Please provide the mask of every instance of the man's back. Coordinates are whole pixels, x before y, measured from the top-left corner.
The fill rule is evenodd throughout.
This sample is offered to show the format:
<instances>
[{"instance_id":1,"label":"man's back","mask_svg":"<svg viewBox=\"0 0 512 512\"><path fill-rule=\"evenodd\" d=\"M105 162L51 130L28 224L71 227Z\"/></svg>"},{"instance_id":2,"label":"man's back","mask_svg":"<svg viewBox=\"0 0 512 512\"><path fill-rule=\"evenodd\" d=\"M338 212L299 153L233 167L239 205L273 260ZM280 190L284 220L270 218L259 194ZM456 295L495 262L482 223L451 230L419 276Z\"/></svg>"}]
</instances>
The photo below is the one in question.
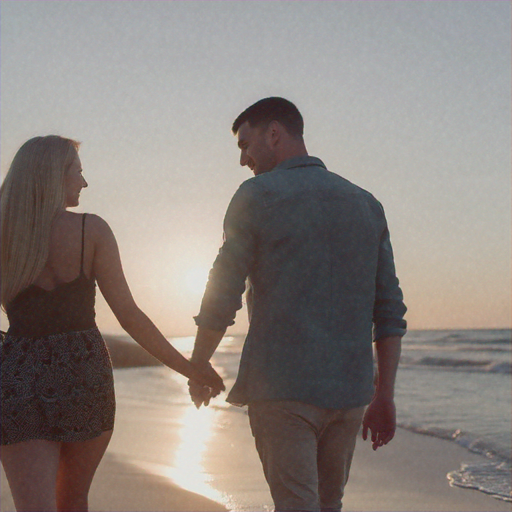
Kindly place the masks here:
<instances>
[{"instance_id":1,"label":"man's back","mask_svg":"<svg viewBox=\"0 0 512 512\"><path fill-rule=\"evenodd\" d=\"M348 339L361 336L359 325L371 328L371 314L373 307L379 242L386 225L382 210L371 195L337 175L329 172L317 159L300 158L311 163L306 167L284 167L252 179L263 201L258 237L259 242L256 261L250 276L254 291L253 322L258 323L259 319L268 324L282 323L282 316L294 316L293 325L287 324L286 329L299 330L298 338L313 329L315 336L322 339L332 337ZM284 164L293 165L295 161L289 160Z\"/></svg>"},{"instance_id":2,"label":"man's back","mask_svg":"<svg viewBox=\"0 0 512 512\"><path fill-rule=\"evenodd\" d=\"M385 322L397 319L396 329L402 332L403 302L395 274L384 213L381 206L370 194L337 175L328 171L320 160L312 157L299 157L284 161L273 170L246 181L234 196L226 215L225 225L226 241L217 262L237 261L242 275L248 273L252 289L251 322L241 361L239 376L227 400L239 404L260 400L295 400L329 408L356 407L369 403L373 394L372 321L380 314ZM236 272L231 267L221 280L232 283L232 290L236 290ZM377 300L384 307L373 310Z\"/></svg>"}]
</instances>

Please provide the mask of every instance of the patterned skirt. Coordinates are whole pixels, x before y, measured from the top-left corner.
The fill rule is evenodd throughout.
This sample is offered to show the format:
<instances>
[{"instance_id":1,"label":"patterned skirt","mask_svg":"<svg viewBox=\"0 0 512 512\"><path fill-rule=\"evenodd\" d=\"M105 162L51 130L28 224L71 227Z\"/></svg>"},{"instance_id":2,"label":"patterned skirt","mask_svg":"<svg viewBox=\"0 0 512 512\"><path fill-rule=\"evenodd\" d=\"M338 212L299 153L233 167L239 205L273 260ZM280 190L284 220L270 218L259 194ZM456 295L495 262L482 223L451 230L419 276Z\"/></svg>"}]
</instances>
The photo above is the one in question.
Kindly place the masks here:
<instances>
[{"instance_id":1,"label":"patterned skirt","mask_svg":"<svg viewBox=\"0 0 512 512\"><path fill-rule=\"evenodd\" d=\"M0 350L1 405L1 446L34 439L64 442L84 441L98 436L104 431L114 429L115 401L112 366L106 345L98 329L94 328L87 330L35 338L20 337L7 334L3 337Z\"/></svg>"}]
</instances>

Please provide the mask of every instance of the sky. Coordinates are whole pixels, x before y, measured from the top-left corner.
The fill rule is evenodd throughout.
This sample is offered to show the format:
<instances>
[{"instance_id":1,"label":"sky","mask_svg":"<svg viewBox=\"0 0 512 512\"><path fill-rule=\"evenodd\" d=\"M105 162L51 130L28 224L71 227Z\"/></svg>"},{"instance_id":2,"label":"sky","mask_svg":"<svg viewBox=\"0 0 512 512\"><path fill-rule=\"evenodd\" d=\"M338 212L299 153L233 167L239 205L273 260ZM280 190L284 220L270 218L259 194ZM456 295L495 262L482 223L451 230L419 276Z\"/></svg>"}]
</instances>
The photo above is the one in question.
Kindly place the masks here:
<instances>
[{"instance_id":1,"label":"sky","mask_svg":"<svg viewBox=\"0 0 512 512\"><path fill-rule=\"evenodd\" d=\"M59 134L82 141L80 154L89 189L83 191L77 212L93 212L104 218L116 233L126 276L137 303L167 336L186 336L196 332L192 316L198 312L207 274L221 244L223 215L236 188L252 174L240 166L238 148L229 127L240 112L264 96L283 96L296 104L305 118L305 139L309 154L321 158L328 168L371 192L383 203L389 223L397 271L408 308L406 318L411 329L510 328L511 322L511 4L507 1L285 1L197 0L47 1L1 0L0 5L0 168L3 178L19 146L35 135ZM123 332L102 298L98 296L97 323L104 333ZM242 334L248 328L244 309L229 332Z\"/></svg>"}]
</instances>

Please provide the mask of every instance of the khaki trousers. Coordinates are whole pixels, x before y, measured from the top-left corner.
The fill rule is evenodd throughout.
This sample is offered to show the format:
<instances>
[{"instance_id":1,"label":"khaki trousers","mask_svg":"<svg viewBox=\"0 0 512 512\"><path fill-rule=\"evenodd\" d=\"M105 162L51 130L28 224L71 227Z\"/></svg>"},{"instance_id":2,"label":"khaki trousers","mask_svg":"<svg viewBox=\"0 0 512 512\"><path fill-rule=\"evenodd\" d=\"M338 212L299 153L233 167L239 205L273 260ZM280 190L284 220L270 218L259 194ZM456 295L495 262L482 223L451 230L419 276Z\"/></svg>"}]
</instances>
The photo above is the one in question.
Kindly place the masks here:
<instances>
[{"instance_id":1,"label":"khaki trousers","mask_svg":"<svg viewBox=\"0 0 512 512\"><path fill-rule=\"evenodd\" d=\"M274 503L276 511L341 511L342 499L349 472L357 436L364 411L364 407L348 409L325 409L306 403L290 401L262 401L249 404L249 417L252 432Z\"/></svg>"}]
</instances>

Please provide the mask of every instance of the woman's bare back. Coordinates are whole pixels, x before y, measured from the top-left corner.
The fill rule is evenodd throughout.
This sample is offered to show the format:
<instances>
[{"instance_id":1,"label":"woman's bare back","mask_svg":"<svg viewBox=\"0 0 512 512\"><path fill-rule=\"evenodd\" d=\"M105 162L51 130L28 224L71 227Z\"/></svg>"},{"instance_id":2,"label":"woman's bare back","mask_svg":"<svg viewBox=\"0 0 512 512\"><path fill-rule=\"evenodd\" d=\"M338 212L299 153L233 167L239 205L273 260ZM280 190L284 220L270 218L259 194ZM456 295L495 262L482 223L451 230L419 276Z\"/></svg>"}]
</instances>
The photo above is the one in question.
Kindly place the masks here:
<instances>
[{"instance_id":1,"label":"woman's bare back","mask_svg":"<svg viewBox=\"0 0 512 512\"><path fill-rule=\"evenodd\" d=\"M47 290L51 290L62 284L74 281L80 276L80 270L82 246L82 221L83 215L65 211L58 215L53 222L50 237L49 255L45 266L33 284ZM91 273L94 248L91 238L87 236L88 223L90 219L86 219L84 233L84 272L86 277L90 277Z\"/></svg>"}]
</instances>

